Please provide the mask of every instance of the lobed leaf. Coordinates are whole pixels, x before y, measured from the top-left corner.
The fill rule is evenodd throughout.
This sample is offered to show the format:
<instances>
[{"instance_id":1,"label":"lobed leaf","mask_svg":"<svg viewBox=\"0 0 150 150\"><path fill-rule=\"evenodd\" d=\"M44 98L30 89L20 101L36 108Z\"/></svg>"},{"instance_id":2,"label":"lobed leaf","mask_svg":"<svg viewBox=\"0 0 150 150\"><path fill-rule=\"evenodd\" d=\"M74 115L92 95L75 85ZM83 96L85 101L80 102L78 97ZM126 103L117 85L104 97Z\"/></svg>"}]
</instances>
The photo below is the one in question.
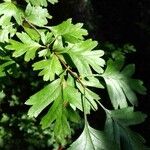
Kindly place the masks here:
<instances>
[{"instance_id":1,"label":"lobed leaf","mask_svg":"<svg viewBox=\"0 0 150 150\"><path fill-rule=\"evenodd\" d=\"M140 123L144 122L145 118L147 117L145 113L144 115L143 113L138 111L134 112L134 108L132 107L129 107L125 108L116 110L112 110L110 113L111 117L115 119L115 120L120 122L122 124L126 126L139 124Z\"/></svg>"},{"instance_id":2,"label":"lobed leaf","mask_svg":"<svg viewBox=\"0 0 150 150\"><path fill-rule=\"evenodd\" d=\"M74 44L70 44L69 46L64 53L67 53L71 58L71 59L77 68L81 76L87 76L92 75L92 71L91 68L97 72L98 73L102 73L103 71L102 67L104 66L105 62L102 58L99 58L104 55L104 52L101 50L92 50L97 46L97 42L90 39L85 41L84 41Z\"/></svg>"},{"instance_id":3,"label":"lobed leaf","mask_svg":"<svg viewBox=\"0 0 150 150\"><path fill-rule=\"evenodd\" d=\"M68 19L68 20L63 22L60 24L56 26L54 26L49 28L53 33L55 36L56 37L62 36L65 40L71 43L75 43L79 41L79 40L83 40L84 39L83 35L84 36L88 34L87 31L88 30L82 29L83 24L82 23L78 23L74 25L72 23L72 19Z\"/></svg>"},{"instance_id":4,"label":"lobed leaf","mask_svg":"<svg viewBox=\"0 0 150 150\"><path fill-rule=\"evenodd\" d=\"M113 143L109 141L103 132L99 131L94 129L88 125L85 125L84 129L82 133L78 139L74 142L73 143L68 150L106 150L113 149L117 150L117 148Z\"/></svg>"},{"instance_id":5,"label":"lobed leaf","mask_svg":"<svg viewBox=\"0 0 150 150\"><path fill-rule=\"evenodd\" d=\"M20 25L22 24L24 15L23 11L12 2L10 1L6 1L2 3L0 3L0 28L1 26L0 33L0 42L8 42L9 40L9 38L13 37L15 35L16 31L15 26L14 28L14 23L11 22L12 18L14 18L16 22Z\"/></svg>"},{"instance_id":6,"label":"lobed leaf","mask_svg":"<svg viewBox=\"0 0 150 150\"><path fill-rule=\"evenodd\" d=\"M70 136L71 132L70 130L70 126L68 122L68 118L67 109L68 108L64 107L64 99L62 93L58 93L61 94L56 98L54 102L50 108L47 114L42 118L41 122L42 128L46 128L50 126L53 122L54 126L54 133L56 137L56 139L62 143L62 141L68 136Z\"/></svg>"},{"instance_id":7,"label":"lobed leaf","mask_svg":"<svg viewBox=\"0 0 150 150\"><path fill-rule=\"evenodd\" d=\"M51 81L55 79L55 74L58 75L60 75L63 71L62 67L56 55L52 55L51 58L46 60L47 59L43 60L42 60L33 64L33 70L43 70L38 74L41 76L43 76L43 80L46 81L50 80Z\"/></svg>"},{"instance_id":8,"label":"lobed leaf","mask_svg":"<svg viewBox=\"0 0 150 150\"><path fill-rule=\"evenodd\" d=\"M71 107L75 110L77 109L75 108L77 108L82 111L83 111L82 106L82 100L81 93L75 88L73 86L67 85L67 86L64 90L63 92L64 96L64 100L69 103Z\"/></svg>"},{"instance_id":9,"label":"lobed leaf","mask_svg":"<svg viewBox=\"0 0 150 150\"><path fill-rule=\"evenodd\" d=\"M54 124L54 133L56 137L56 139L60 141L61 142L68 136L71 134L70 128L69 124L67 120L66 108L64 106L63 102L64 102L62 98L61 93L56 100L54 102L50 108L47 114L42 118L41 122L42 128L46 128L50 126L53 122Z\"/></svg>"},{"instance_id":10,"label":"lobed leaf","mask_svg":"<svg viewBox=\"0 0 150 150\"><path fill-rule=\"evenodd\" d=\"M93 110L97 110L98 108L97 103L99 99L100 101L100 99L99 95L95 93L89 89L87 87L84 91L84 89L79 83L75 83L77 84L77 87L82 94L83 96L85 93L85 97L84 104L85 110L87 114L90 114L91 107Z\"/></svg>"},{"instance_id":11,"label":"lobed leaf","mask_svg":"<svg viewBox=\"0 0 150 150\"><path fill-rule=\"evenodd\" d=\"M146 115L140 112L135 112L133 111L133 107L127 107L129 108L124 108L122 109L109 111L109 113L107 113L107 117L105 125L105 132L109 138L110 139L118 145L119 149L124 149L139 150L143 150L147 148L144 145L145 140L139 135L136 133L130 130L127 126L132 125L138 124L143 122L145 120L146 116Z\"/></svg>"},{"instance_id":12,"label":"lobed leaf","mask_svg":"<svg viewBox=\"0 0 150 150\"><path fill-rule=\"evenodd\" d=\"M56 99L57 99L61 92L60 81L60 79L58 79L54 81L45 87L40 91L34 95L29 98L29 99L24 103L28 105L32 105L32 106L29 110L28 115L31 117L36 117L41 113L44 108L45 108Z\"/></svg>"},{"instance_id":13,"label":"lobed leaf","mask_svg":"<svg viewBox=\"0 0 150 150\"><path fill-rule=\"evenodd\" d=\"M136 92L140 93L141 94L145 94L146 92L146 88L143 86L141 81L136 79L132 79L131 76L133 75L135 68L135 66L133 65L129 65L125 67L121 72L120 69L120 64L119 64L115 61L109 60L108 63L107 67L104 74L103 75L104 80L105 80L109 95L110 98L113 106L116 110L118 107L122 108L127 107L127 99L129 100L132 105L137 105L137 97L135 93Z\"/></svg>"},{"instance_id":14,"label":"lobed leaf","mask_svg":"<svg viewBox=\"0 0 150 150\"><path fill-rule=\"evenodd\" d=\"M13 53L13 57L19 57L24 54L25 54L25 61L30 61L30 60L35 58L36 51L41 47L41 45L30 38L30 36L24 32L20 33L17 33L17 35L16 33L17 37L22 41L20 42L14 40L10 40L10 45L8 45L7 44L6 49L10 50L14 50L15 52Z\"/></svg>"},{"instance_id":15,"label":"lobed leaf","mask_svg":"<svg viewBox=\"0 0 150 150\"><path fill-rule=\"evenodd\" d=\"M12 17L14 18L19 25L21 25L23 20L24 14L22 10L13 3L11 1L7 1L0 4L0 17L1 15L0 20L0 25L2 26L9 25Z\"/></svg>"},{"instance_id":16,"label":"lobed leaf","mask_svg":"<svg viewBox=\"0 0 150 150\"><path fill-rule=\"evenodd\" d=\"M28 4L25 11L25 16L26 20L27 20L33 24L37 26L40 26L41 27L47 24L48 23L47 19L49 18L50 19L53 17L51 16L50 16L47 9L45 8L43 8L39 6L32 6L29 4Z\"/></svg>"},{"instance_id":17,"label":"lobed leaf","mask_svg":"<svg viewBox=\"0 0 150 150\"><path fill-rule=\"evenodd\" d=\"M13 24L12 23L8 24L10 25L2 26L2 29L0 29L0 42L4 43L5 42L9 42L9 38L13 37L15 35L16 31L16 30L17 29L13 28Z\"/></svg>"}]
</instances>

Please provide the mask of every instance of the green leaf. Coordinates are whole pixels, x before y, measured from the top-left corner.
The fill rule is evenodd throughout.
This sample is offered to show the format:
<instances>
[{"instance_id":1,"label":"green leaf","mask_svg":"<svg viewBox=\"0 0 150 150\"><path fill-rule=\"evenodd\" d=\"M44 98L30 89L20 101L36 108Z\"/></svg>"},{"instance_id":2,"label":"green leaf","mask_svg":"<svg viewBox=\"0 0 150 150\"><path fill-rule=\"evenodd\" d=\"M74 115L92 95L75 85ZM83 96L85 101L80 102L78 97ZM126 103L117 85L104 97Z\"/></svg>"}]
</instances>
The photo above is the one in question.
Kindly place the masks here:
<instances>
[{"instance_id":1,"label":"green leaf","mask_svg":"<svg viewBox=\"0 0 150 150\"><path fill-rule=\"evenodd\" d=\"M77 123L81 123L81 119L79 115L78 111L73 110L71 107L67 107L67 116L68 120L70 120L72 122Z\"/></svg>"},{"instance_id":2,"label":"green leaf","mask_svg":"<svg viewBox=\"0 0 150 150\"><path fill-rule=\"evenodd\" d=\"M67 136L70 136L71 132L70 127L68 121L68 112L64 104L64 100L62 92L62 88L61 79L58 79L48 85L43 89L34 95L30 97L30 99L26 101L27 106L28 105L32 105L32 106L29 110L28 115L31 117L37 117L42 111L44 109L49 105L52 103L48 112L42 119L41 122L42 128L44 129L48 127L53 123L54 125L54 133L56 137L57 141L61 142L59 143L63 143L63 142Z\"/></svg>"},{"instance_id":3,"label":"green leaf","mask_svg":"<svg viewBox=\"0 0 150 150\"><path fill-rule=\"evenodd\" d=\"M60 141L62 144L62 142L66 137L71 135L71 130L69 124L67 120L66 114L64 113L66 113L64 109L62 108L63 109L59 110L59 115L57 117L56 122L54 128L54 134L56 135L56 139Z\"/></svg>"},{"instance_id":4,"label":"green leaf","mask_svg":"<svg viewBox=\"0 0 150 150\"><path fill-rule=\"evenodd\" d=\"M15 22L11 23L11 19L14 18L16 22L20 25L21 25L23 21L23 17L24 15L22 10L10 1L7 1L0 4L0 28L1 26L0 33L0 42L8 42L9 40L9 38L13 37L16 32L16 29L13 27L14 23Z\"/></svg>"},{"instance_id":5,"label":"green leaf","mask_svg":"<svg viewBox=\"0 0 150 150\"><path fill-rule=\"evenodd\" d=\"M100 88L104 88L104 87L97 78L90 76L92 77L87 77L82 79L82 83L86 86Z\"/></svg>"},{"instance_id":6,"label":"green leaf","mask_svg":"<svg viewBox=\"0 0 150 150\"><path fill-rule=\"evenodd\" d=\"M12 23L8 24L10 25L2 26L2 29L0 29L0 42L4 42L2 43L7 42L9 41L9 38L13 37L15 35L16 31L17 30L13 28L13 24Z\"/></svg>"},{"instance_id":7,"label":"green leaf","mask_svg":"<svg viewBox=\"0 0 150 150\"><path fill-rule=\"evenodd\" d=\"M76 108L82 111L83 111L82 101L83 97L84 91L83 87L78 83L77 82L77 87L79 88L75 88L72 83L71 83L67 80L66 84L65 82L65 87L63 91L64 101L65 99L66 103L70 103L68 104L73 108L71 109L76 110ZM94 101L98 101L100 98L99 96L88 89L87 88L85 94L86 98L84 106L85 104L85 113L88 114L90 113L91 108L94 110L98 109L97 108L97 103Z\"/></svg>"},{"instance_id":8,"label":"green leaf","mask_svg":"<svg viewBox=\"0 0 150 150\"><path fill-rule=\"evenodd\" d=\"M76 108L77 108L82 111L83 111L82 106L82 99L81 94L77 89L72 86L68 85L66 85L66 87L63 92L65 101L68 102L73 109L76 110Z\"/></svg>"},{"instance_id":9,"label":"green leaf","mask_svg":"<svg viewBox=\"0 0 150 150\"><path fill-rule=\"evenodd\" d=\"M50 59L48 59L42 60L33 64L33 70L43 70L38 74L41 76L43 76L43 80L46 81L50 80L51 81L55 79L55 74L58 75L60 75L63 71L62 67L56 55L52 55Z\"/></svg>"},{"instance_id":10,"label":"green leaf","mask_svg":"<svg viewBox=\"0 0 150 150\"><path fill-rule=\"evenodd\" d=\"M135 68L135 66L134 65L130 65L126 66L121 72L120 64L116 61L109 60L107 64L107 67L105 72L103 75L104 80L105 80L108 91L113 107L116 109L119 107L122 108L127 107L127 99L129 100L132 105L137 105L137 97L134 91L139 93L141 94L145 94L146 90L141 81L136 79L132 79L131 76L133 75Z\"/></svg>"},{"instance_id":11,"label":"green leaf","mask_svg":"<svg viewBox=\"0 0 150 150\"><path fill-rule=\"evenodd\" d=\"M82 37L88 34L87 31L88 30L82 29L83 24L82 23L78 23L74 25L73 26L72 21L71 19L67 19L69 20L65 21L58 25L57 26L49 27L51 31L52 31L55 36L55 37L62 36L63 36L63 38L67 41L71 43L75 43L79 41L79 40L83 40L84 38Z\"/></svg>"},{"instance_id":12,"label":"green leaf","mask_svg":"<svg viewBox=\"0 0 150 150\"><path fill-rule=\"evenodd\" d=\"M46 8L47 4L47 0L26 0L26 2L30 3L35 6L45 6Z\"/></svg>"},{"instance_id":13,"label":"green leaf","mask_svg":"<svg viewBox=\"0 0 150 150\"><path fill-rule=\"evenodd\" d=\"M111 113L111 117L115 119L115 120L120 122L122 124L126 126L139 124L140 123L144 122L144 121L147 116L144 114L138 111L134 112L134 108L132 107L128 107L126 108L115 110L113 110L109 113Z\"/></svg>"},{"instance_id":14,"label":"green leaf","mask_svg":"<svg viewBox=\"0 0 150 150\"><path fill-rule=\"evenodd\" d=\"M21 33L17 33L17 35L16 33L17 37L22 41L20 42L14 40L10 40L10 44L12 45L7 45L6 48L10 50L14 50L15 52L13 53L13 57L19 57L24 54L25 54L25 61L30 61L30 60L35 58L36 51L41 47L41 45L33 40L31 39L29 35L23 32Z\"/></svg>"},{"instance_id":15,"label":"green leaf","mask_svg":"<svg viewBox=\"0 0 150 150\"><path fill-rule=\"evenodd\" d=\"M42 26L46 25L48 23L47 19L49 18L50 19L52 18L49 14L47 9L45 8L43 8L39 6L31 6L29 3L26 8L25 15L26 20L27 20L33 24L41 27Z\"/></svg>"},{"instance_id":16,"label":"green leaf","mask_svg":"<svg viewBox=\"0 0 150 150\"><path fill-rule=\"evenodd\" d=\"M31 39L37 42L39 42L40 38L40 36L38 32L34 29L28 27L24 27L25 32L29 35ZM40 32L40 31L39 30L39 32Z\"/></svg>"},{"instance_id":17,"label":"green leaf","mask_svg":"<svg viewBox=\"0 0 150 150\"><path fill-rule=\"evenodd\" d=\"M44 45L47 45L51 43L54 39L53 34L50 32L41 32L41 39Z\"/></svg>"},{"instance_id":18,"label":"green leaf","mask_svg":"<svg viewBox=\"0 0 150 150\"><path fill-rule=\"evenodd\" d=\"M44 49L40 51L39 50L38 55L40 57L46 57L49 52L49 49Z\"/></svg>"},{"instance_id":19,"label":"green leaf","mask_svg":"<svg viewBox=\"0 0 150 150\"><path fill-rule=\"evenodd\" d=\"M100 99L99 95L98 95L89 89L87 88L86 87L84 91L84 89L77 81L76 84L79 90L82 94L83 96L85 93L85 97L84 106L87 114L90 114L90 110L92 107L93 110L97 110L98 108L97 103L99 99L100 101Z\"/></svg>"},{"instance_id":20,"label":"green leaf","mask_svg":"<svg viewBox=\"0 0 150 150\"><path fill-rule=\"evenodd\" d=\"M85 125L85 127L82 133L78 139L74 142L73 143L68 150L108 150L112 149L117 150L116 146L112 145L114 144L112 143L108 140L103 132L99 131L94 129L88 125Z\"/></svg>"},{"instance_id":21,"label":"green leaf","mask_svg":"<svg viewBox=\"0 0 150 150\"><path fill-rule=\"evenodd\" d=\"M57 139L60 143L64 143L65 139L66 138L70 136L71 132L70 127L65 115L62 115L60 118L60 115L56 121L56 123L54 129L54 133L56 137L56 141Z\"/></svg>"},{"instance_id":22,"label":"green leaf","mask_svg":"<svg viewBox=\"0 0 150 150\"><path fill-rule=\"evenodd\" d=\"M37 6L45 6L46 7L48 3L47 2L47 1L51 3L52 4L54 4L58 2L58 0L27 0L25 1L29 3L29 1L32 5Z\"/></svg>"},{"instance_id":23,"label":"green leaf","mask_svg":"<svg viewBox=\"0 0 150 150\"><path fill-rule=\"evenodd\" d=\"M0 20L0 25L2 26L9 25L12 17L14 18L19 25L21 25L23 20L24 15L22 10L18 7L16 7L16 5L10 1L6 1L8 2L1 3L0 6L0 17L1 15Z\"/></svg>"},{"instance_id":24,"label":"green leaf","mask_svg":"<svg viewBox=\"0 0 150 150\"><path fill-rule=\"evenodd\" d=\"M90 39L85 41L84 41L74 44L70 44L64 53L67 53L71 58L73 62L77 68L81 77L83 76L87 76L92 75L92 71L91 68L97 72L102 74L103 70L101 67L103 67L105 63L105 61L101 58L100 57L104 55L104 52L101 50L92 50L97 46L97 42Z\"/></svg>"},{"instance_id":25,"label":"green leaf","mask_svg":"<svg viewBox=\"0 0 150 150\"><path fill-rule=\"evenodd\" d=\"M63 44L63 41L61 36L58 36L55 40L54 44L53 45L53 51L58 52L64 53L62 52L65 51Z\"/></svg>"},{"instance_id":26,"label":"green leaf","mask_svg":"<svg viewBox=\"0 0 150 150\"><path fill-rule=\"evenodd\" d=\"M131 131L127 126L132 125L138 124L143 122L145 120L146 116L146 115L140 112L135 112L133 111L133 107L127 107L129 108L124 108L122 109L109 111L107 114L107 117L105 125L105 131L107 135L109 138L110 139L117 144L120 149L124 149L139 150L144 150L145 148L144 144L143 143L145 142L143 138L139 135L136 133Z\"/></svg>"},{"instance_id":27,"label":"green leaf","mask_svg":"<svg viewBox=\"0 0 150 150\"><path fill-rule=\"evenodd\" d=\"M64 106L64 102L61 92L60 94L54 102L50 108L47 114L42 118L41 122L42 128L46 128L50 126L53 122L54 124L54 133L56 137L56 139L62 143L62 142L65 138L71 134L70 128L69 124L67 120L67 111L65 107Z\"/></svg>"},{"instance_id":28,"label":"green leaf","mask_svg":"<svg viewBox=\"0 0 150 150\"><path fill-rule=\"evenodd\" d=\"M50 126L52 122L53 124L54 120L56 120L58 115L59 115L60 111L59 113L59 109L61 109L62 103L62 99L60 95L55 99L55 100L51 107L50 108L47 114L42 118L41 122L42 128L46 128Z\"/></svg>"},{"instance_id":29,"label":"green leaf","mask_svg":"<svg viewBox=\"0 0 150 150\"><path fill-rule=\"evenodd\" d=\"M56 99L57 99L61 92L60 81L60 79L58 79L54 81L45 87L40 91L34 95L29 98L29 99L24 103L28 105L32 105L32 106L29 110L28 115L31 117L36 117L41 113L44 108L45 108Z\"/></svg>"}]
</instances>

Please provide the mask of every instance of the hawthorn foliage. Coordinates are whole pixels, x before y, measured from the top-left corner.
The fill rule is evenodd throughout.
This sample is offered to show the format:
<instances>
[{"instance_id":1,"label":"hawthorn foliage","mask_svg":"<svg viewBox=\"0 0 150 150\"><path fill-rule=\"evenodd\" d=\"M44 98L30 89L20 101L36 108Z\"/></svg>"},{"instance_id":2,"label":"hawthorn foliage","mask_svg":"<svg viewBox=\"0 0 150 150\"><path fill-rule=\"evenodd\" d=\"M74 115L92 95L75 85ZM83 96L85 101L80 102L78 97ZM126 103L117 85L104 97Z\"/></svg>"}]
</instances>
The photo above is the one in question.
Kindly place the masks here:
<instances>
[{"instance_id":1,"label":"hawthorn foliage","mask_svg":"<svg viewBox=\"0 0 150 150\"><path fill-rule=\"evenodd\" d=\"M41 121L40 123L43 129L47 128L53 125L55 138L58 143L64 144L64 140L72 135L70 124L73 122L80 125L82 118L84 121L84 126L83 131L77 140L72 143L68 149L71 150L108 150L112 149L119 150L123 149L142 150L147 149L144 144L145 140L137 133L133 132L129 127L130 126L142 123L145 119L146 115L139 111L134 111L134 107L138 105L136 93L142 94L146 94L146 89L143 85L143 82L137 79L131 78L135 71L135 66L131 64L125 66L125 51L114 51L106 62L102 57L105 51L97 49L98 42L91 39L87 39L88 32L83 27L82 23L73 24L71 19L64 21L60 24L55 26L50 26L49 21L52 17L47 9L48 5L52 5L58 2L57 0L26 0L26 6L18 5L16 0L5 0L0 3L0 77L3 78L13 73L14 68L19 70L19 66L16 60L21 60L26 63L32 63L33 71L38 72L38 76L42 76L45 85L41 90L30 97L25 103L27 105L31 105L27 115L35 118L40 115ZM106 119L105 126L103 131L98 131L91 126L88 121L87 115L90 115L91 111L95 111L98 109L102 109L106 114ZM106 108L101 101L101 93L94 92L95 87L99 91L105 88L108 92L112 106L111 110ZM43 113L46 108L47 112L43 114ZM134 51L132 47L130 51Z\"/></svg>"}]
</instances>

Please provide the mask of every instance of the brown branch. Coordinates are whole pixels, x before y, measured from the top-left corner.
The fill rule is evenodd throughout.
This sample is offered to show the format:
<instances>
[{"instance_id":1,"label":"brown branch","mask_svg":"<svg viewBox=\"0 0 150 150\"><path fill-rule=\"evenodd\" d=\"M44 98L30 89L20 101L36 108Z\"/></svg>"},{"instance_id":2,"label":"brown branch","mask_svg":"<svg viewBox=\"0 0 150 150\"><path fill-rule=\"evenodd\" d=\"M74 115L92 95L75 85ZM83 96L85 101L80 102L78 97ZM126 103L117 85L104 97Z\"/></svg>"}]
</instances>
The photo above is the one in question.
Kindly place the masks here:
<instances>
[{"instance_id":1,"label":"brown branch","mask_svg":"<svg viewBox=\"0 0 150 150\"><path fill-rule=\"evenodd\" d=\"M60 61L69 73L76 78L79 83L84 87L82 88L86 88L84 84L82 82L79 76L74 72L70 69L70 66L67 66L65 62L55 53L55 54Z\"/></svg>"}]
</instances>

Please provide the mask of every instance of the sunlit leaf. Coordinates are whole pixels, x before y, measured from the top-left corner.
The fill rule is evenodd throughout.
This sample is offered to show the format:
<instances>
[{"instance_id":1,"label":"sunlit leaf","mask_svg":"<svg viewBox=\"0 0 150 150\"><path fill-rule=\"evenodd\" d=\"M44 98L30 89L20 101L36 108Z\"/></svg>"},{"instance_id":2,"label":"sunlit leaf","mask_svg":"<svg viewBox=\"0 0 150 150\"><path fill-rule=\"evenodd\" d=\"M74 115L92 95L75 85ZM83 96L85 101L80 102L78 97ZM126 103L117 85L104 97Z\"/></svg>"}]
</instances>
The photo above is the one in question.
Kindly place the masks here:
<instances>
[{"instance_id":1,"label":"sunlit leaf","mask_svg":"<svg viewBox=\"0 0 150 150\"><path fill-rule=\"evenodd\" d=\"M13 28L13 24L9 23L11 24L4 26L3 25L1 30L0 28L0 42L8 42L10 38L14 36L16 32L16 29Z\"/></svg>"},{"instance_id":2,"label":"sunlit leaf","mask_svg":"<svg viewBox=\"0 0 150 150\"><path fill-rule=\"evenodd\" d=\"M82 133L78 139L74 142L73 143L68 150L108 150L113 149L117 150L117 147L108 139L107 138L104 133L104 132L99 131L94 129L88 125L86 125Z\"/></svg>"},{"instance_id":3,"label":"sunlit leaf","mask_svg":"<svg viewBox=\"0 0 150 150\"><path fill-rule=\"evenodd\" d=\"M62 67L58 59L55 55L52 55L50 59L40 61L33 64L33 69L36 70L43 70L38 74L41 76L43 76L44 81L46 81L51 80L51 81L55 79L55 74L58 75L60 75L63 71Z\"/></svg>"},{"instance_id":4,"label":"sunlit leaf","mask_svg":"<svg viewBox=\"0 0 150 150\"><path fill-rule=\"evenodd\" d=\"M32 106L29 110L28 115L32 117L36 117L41 113L44 108L45 108L56 99L57 99L57 98L60 94L61 90L60 83L60 79L58 79L56 80L45 87L40 91L34 95L29 98L26 102L25 104L29 105L33 105Z\"/></svg>"},{"instance_id":5,"label":"sunlit leaf","mask_svg":"<svg viewBox=\"0 0 150 150\"><path fill-rule=\"evenodd\" d=\"M88 75L86 76L92 75L92 71L91 68L97 72L100 73L104 72L103 71L102 67L104 66L105 62L101 57L105 54L104 53L102 50L92 50L97 46L97 42L90 39L85 41L84 41L74 44L70 44L69 46L64 53L67 53L71 58L73 62L77 68L81 76Z\"/></svg>"},{"instance_id":6,"label":"sunlit leaf","mask_svg":"<svg viewBox=\"0 0 150 150\"><path fill-rule=\"evenodd\" d=\"M2 26L9 25L10 22L12 17L14 18L19 25L22 24L24 14L22 10L13 3L10 1L6 1L8 2L1 3L0 6L0 17L1 15L0 20L0 25Z\"/></svg>"},{"instance_id":7,"label":"sunlit leaf","mask_svg":"<svg viewBox=\"0 0 150 150\"><path fill-rule=\"evenodd\" d=\"M30 61L30 60L35 58L36 51L41 47L41 45L35 41L31 39L29 35L23 32L21 33L17 33L17 37L22 41L20 42L14 40L10 40L10 44L12 45L7 45L6 47L7 49L15 51L13 54L14 57L19 57L24 54L25 54L25 61Z\"/></svg>"},{"instance_id":8,"label":"sunlit leaf","mask_svg":"<svg viewBox=\"0 0 150 150\"><path fill-rule=\"evenodd\" d=\"M127 107L127 99L129 100L132 105L137 105L137 97L135 93L136 92L141 93L139 94L144 94L146 93L146 89L143 85L141 81L136 79L132 79L131 76L133 75L135 68L135 66L134 65L130 65L126 66L121 72L120 69L121 69L119 64L117 62L110 60L109 60L107 64L107 67L105 73L103 74L104 80L105 80L109 95L112 103L114 107L115 108L117 109L118 107L122 108Z\"/></svg>"},{"instance_id":9,"label":"sunlit leaf","mask_svg":"<svg viewBox=\"0 0 150 150\"><path fill-rule=\"evenodd\" d=\"M37 6L45 6L45 8L48 4L47 1L51 3L52 4L54 4L58 2L58 0L27 0L25 1L29 3L29 1L32 5Z\"/></svg>"},{"instance_id":10,"label":"sunlit leaf","mask_svg":"<svg viewBox=\"0 0 150 150\"><path fill-rule=\"evenodd\" d=\"M83 24L82 23L78 23L74 25L73 26L72 21L71 19L67 19L69 20L65 21L62 23L56 26L50 27L50 30L54 33L55 37L62 36L63 36L64 39L69 42L74 43L85 38L82 37L88 34L87 31L88 30L82 29Z\"/></svg>"},{"instance_id":11,"label":"sunlit leaf","mask_svg":"<svg viewBox=\"0 0 150 150\"><path fill-rule=\"evenodd\" d=\"M46 8L43 8L39 6L32 6L29 4L28 4L25 12L25 16L26 20L27 20L31 23L38 26L43 26L47 24L48 23L47 19L49 18L50 19L52 18L49 14Z\"/></svg>"}]
</instances>

